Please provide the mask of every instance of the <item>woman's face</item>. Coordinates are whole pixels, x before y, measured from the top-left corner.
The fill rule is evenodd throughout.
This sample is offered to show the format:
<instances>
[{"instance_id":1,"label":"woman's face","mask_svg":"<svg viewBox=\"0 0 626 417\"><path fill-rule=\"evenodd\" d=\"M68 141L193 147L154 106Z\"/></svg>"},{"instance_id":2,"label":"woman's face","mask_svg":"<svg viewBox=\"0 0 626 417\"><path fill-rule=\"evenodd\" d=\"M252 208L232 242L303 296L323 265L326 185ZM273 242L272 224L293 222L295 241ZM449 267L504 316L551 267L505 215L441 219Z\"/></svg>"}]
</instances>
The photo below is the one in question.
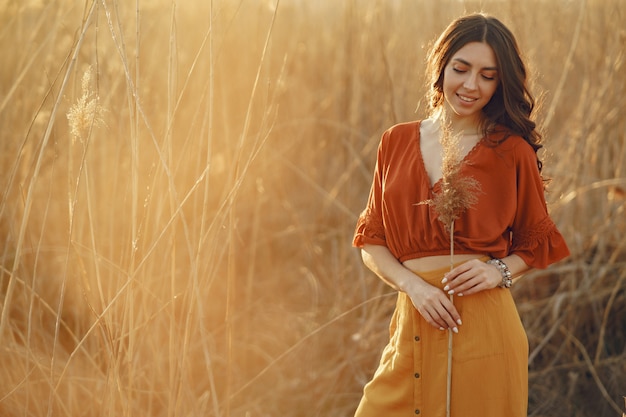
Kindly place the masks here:
<instances>
[{"instance_id":1,"label":"woman's face","mask_svg":"<svg viewBox=\"0 0 626 417\"><path fill-rule=\"evenodd\" d=\"M475 124L480 120L482 108L490 101L498 86L499 82L496 58L492 48L488 44L480 42L470 42L457 51L452 57L444 69L443 90L445 105L450 117L457 122L466 121Z\"/></svg>"}]
</instances>

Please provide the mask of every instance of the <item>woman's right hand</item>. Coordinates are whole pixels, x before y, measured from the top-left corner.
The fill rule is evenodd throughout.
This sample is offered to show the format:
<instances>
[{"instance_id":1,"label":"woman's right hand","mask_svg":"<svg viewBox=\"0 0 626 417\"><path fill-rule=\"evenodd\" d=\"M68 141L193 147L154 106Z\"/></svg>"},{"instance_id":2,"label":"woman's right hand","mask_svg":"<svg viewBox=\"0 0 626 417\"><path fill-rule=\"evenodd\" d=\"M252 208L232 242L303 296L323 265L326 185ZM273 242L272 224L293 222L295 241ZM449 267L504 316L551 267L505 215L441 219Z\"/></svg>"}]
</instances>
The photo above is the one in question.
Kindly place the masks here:
<instances>
[{"instance_id":1,"label":"woman's right hand","mask_svg":"<svg viewBox=\"0 0 626 417\"><path fill-rule=\"evenodd\" d=\"M460 315L446 293L443 290L429 284L417 275L408 269L396 259L386 246L365 244L362 250L362 257L365 265L383 280L396 290L404 292L408 295L414 306L426 321L431 325L441 330L450 329L458 333L458 327L461 323Z\"/></svg>"},{"instance_id":2,"label":"woman's right hand","mask_svg":"<svg viewBox=\"0 0 626 417\"><path fill-rule=\"evenodd\" d=\"M431 325L441 330L450 329L458 334L458 328L462 323L460 315L452 302L450 301L449 296L440 289L427 283L420 279L407 284L403 290L410 298L414 306L423 318Z\"/></svg>"}]
</instances>

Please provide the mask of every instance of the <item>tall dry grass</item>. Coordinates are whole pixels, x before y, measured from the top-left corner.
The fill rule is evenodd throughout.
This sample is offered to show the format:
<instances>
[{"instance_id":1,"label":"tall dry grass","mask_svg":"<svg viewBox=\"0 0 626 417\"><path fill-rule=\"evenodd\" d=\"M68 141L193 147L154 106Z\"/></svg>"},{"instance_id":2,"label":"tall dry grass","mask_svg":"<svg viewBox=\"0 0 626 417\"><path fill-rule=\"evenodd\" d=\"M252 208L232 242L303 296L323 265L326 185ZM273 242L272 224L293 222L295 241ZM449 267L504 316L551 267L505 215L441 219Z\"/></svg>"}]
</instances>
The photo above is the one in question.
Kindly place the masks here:
<instances>
[{"instance_id":1,"label":"tall dry grass","mask_svg":"<svg viewBox=\"0 0 626 417\"><path fill-rule=\"evenodd\" d=\"M83 2L2 0L0 4L0 115L2 156L0 227L2 239L0 287L0 416L350 416L385 341L394 294L365 270L350 242L356 216L365 204L379 135L391 123L422 117L423 67L426 45L454 16L479 9L499 15L514 30L532 65L534 91L544 94L539 119L545 129L545 174L554 178L548 197L552 213L571 246L572 258L547 270L530 273L514 290L530 342L530 415L535 416L612 416L620 414L621 398L626 392L625 206L626 111L624 65L626 6L619 0L538 1L295 1L87 0Z\"/></svg>"}]
</instances>

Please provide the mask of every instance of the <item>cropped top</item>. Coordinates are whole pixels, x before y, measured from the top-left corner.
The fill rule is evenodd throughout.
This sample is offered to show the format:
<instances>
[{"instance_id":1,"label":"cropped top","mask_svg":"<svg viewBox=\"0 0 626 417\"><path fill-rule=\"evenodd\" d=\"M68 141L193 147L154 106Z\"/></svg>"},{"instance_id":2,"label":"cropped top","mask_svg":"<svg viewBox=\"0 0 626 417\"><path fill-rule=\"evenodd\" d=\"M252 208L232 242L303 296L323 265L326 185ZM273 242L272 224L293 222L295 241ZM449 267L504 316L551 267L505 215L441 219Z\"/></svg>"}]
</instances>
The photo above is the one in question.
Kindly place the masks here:
<instances>
[{"instance_id":1,"label":"cropped top","mask_svg":"<svg viewBox=\"0 0 626 417\"><path fill-rule=\"evenodd\" d=\"M480 185L477 203L462 212L454 223L454 251L458 254L483 254L498 258L516 253L529 267L543 268L570 255L566 243L548 213L544 193L544 187L537 165L536 153L522 137L513 135L506 137L500 132L500 137L483 138L465 157L461 166L462 175L473 177ZM377 160L367 206L358 218L353 243L358 248L366 244L385 245L401 263L412 258L450 254L449 235L431 205L418 203L431 199L440 188L441 179L431 187L420 149L419 121L395 125L384 133L378 147Z\"/></svg>"}]
</instances>

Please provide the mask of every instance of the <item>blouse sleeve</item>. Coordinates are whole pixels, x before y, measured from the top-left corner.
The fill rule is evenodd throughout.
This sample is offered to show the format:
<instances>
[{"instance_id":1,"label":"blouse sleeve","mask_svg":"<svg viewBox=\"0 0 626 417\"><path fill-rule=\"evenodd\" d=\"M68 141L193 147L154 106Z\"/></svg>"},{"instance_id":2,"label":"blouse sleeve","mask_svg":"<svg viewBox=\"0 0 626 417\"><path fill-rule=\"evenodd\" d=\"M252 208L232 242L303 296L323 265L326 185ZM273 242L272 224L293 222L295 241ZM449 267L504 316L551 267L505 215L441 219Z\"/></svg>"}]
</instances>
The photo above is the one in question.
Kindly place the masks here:
<instances>
[{"instance_id":1,"label":"blouse sleeve","mask_svg":"<svg viewBox=\"0 0 626 417\"><path fill-rule=\"evenodd\" d=\"M375 167L373 180L366 208L362 212L357 221L356 228L353 240L353 246L361 248L366 244L382 245L386 245L386 241L382 213L383 166L384 168L383 157L384 153L383 144L389 133L385 132L381 141L378 146L377 159Z\"/></svg>"},{"instance_id":2,"label":"blouse sleeve","mask_svg":"<svg viewBox=\"0 0 626 417\"><path fill-rule=\"evenodd\" d=\"M569 250L564 239L549 216L545 200L543 183L537 165L535 151L525 143L517 147L516 157L517 161L517 210L512 227L512 233L511 252L521 257L528 266L535 268L543 268L568 256Z\"/></svg>"}]
</instances>

